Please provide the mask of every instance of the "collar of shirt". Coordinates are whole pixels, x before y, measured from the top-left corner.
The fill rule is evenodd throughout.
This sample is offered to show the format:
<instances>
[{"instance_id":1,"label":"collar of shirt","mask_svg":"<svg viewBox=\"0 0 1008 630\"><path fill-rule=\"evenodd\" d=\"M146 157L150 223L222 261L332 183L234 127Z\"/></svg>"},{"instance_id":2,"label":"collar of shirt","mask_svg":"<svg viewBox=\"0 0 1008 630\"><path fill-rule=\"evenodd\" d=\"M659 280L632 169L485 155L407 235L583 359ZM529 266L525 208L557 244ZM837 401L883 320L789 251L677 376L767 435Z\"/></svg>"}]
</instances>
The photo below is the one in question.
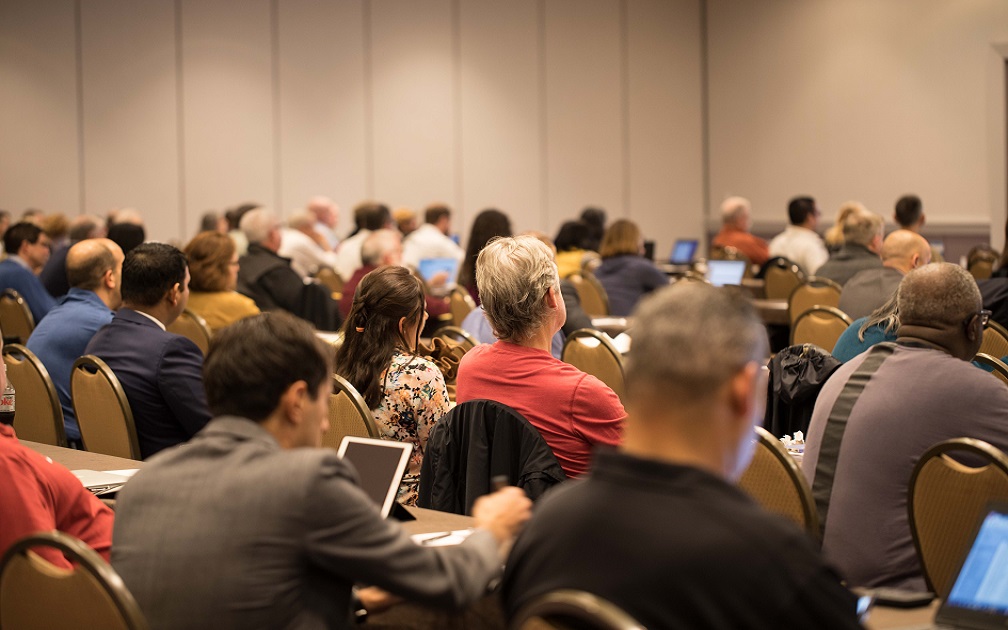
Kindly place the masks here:
<instances>
[{"instance_id":1,"label":"collar of shirt","mask_svg":"<svg viewBox=\"0 0 1008 630\"><path fill-rule=\"evenodd\" d=\"M135 312L149 319L155 323L163 330L166 331L166 327L161 321L149 314L142 311L136 310Z\"/></svg>"},{"instance_id":2,"label":"collar of shirt","mask_svg":"<svg viewBox=\"0 0 1008 630\"><path fill-rule=\"evenodd\" d=\"M8 259L23 267L23 268L31 272L31 268L29 265L24 259L17 255L13 254L8 256Z\"/></svg>"}]
</instances>

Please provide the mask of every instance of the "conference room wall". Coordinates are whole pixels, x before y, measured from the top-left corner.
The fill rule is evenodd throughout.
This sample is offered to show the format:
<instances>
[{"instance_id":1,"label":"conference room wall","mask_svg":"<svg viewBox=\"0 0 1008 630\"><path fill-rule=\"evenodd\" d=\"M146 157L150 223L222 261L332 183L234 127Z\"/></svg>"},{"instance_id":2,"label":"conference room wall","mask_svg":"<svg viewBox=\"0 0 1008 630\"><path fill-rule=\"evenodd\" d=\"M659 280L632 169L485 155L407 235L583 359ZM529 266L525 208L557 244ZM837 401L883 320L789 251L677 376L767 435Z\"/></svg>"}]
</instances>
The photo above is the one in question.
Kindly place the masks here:
<instances>
[{"instance_id":1,"label":"conference room wall","mask_svg":"<svg viewBox=\"0 0 1008 630\"><path fill-rule=\"evenodd\" d=\"M894 200L908 191L921 195L929 223L947 231L991 228L994 244L1001 247L1005 217L1005 47L1008 42L1008 4L1000 0L947 1L943 0L858 0L823 2L707 0L709 95L710 203L713 209L728 194L742 194L753 200L756 223L782 222L788 198L801 192L815 196L830 222L843 201L856 198L891 221Z\"/></svg>"},{"instance_id":2,"label":"conference room wall","mask_svg":"<svg viewBox=\"0 0 1008 630\"><path fill-rule=\"evenodd\" d=\"M587 203L604 206L612 217L630 216L659 240L659 251L668 251L673 237L703 232L702 200L700 0L521 0L505 3L482 0L361 0L333 3L320 0L185 0L137 3L121 0L19 2L0 0L0 76L10 98L0 125L0 207L18 212L29 205L71 213L134 205L146 215L151 238L185 240L196 230L202 212L254 199L288 213L314 194L328 194L343 207L341 230L349 230L350 207L365 197L416 207L442 200L457 208L456 230L464 234L478 210L494 204L512 215L516 230L537 229L550 233Z\"/></svg>"}]
</instances>

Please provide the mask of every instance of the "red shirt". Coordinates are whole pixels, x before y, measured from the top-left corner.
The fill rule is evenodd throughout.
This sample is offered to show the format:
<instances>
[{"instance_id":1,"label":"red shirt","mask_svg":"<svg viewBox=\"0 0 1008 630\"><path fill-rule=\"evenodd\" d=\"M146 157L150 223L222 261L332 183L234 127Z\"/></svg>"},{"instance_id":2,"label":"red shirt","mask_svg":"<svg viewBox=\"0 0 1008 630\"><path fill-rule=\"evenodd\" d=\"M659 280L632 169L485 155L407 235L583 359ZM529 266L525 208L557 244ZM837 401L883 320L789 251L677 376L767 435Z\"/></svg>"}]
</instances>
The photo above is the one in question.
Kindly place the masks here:
<instances>
[{"instance_id":1,"label":"red shirt","mask_svg":"<svg viewBox=\"0 0 1008 630\"><path fill-rule=\"evenodd\" d=\"M58 530L78 538L108 560L111 546L113 522L113 512L86 489L70 471L33 450L20 444L11 425L0 424L0 499L0 555L17 540L35 532ZM38 554L57 566L69 568L70 564L60 553L53 550L37 549Z\"/></svg>"},{"instance_id":2,"label":"red shirt","mask_svg":"<svg viewBox=\"0 0 1008 630\"><path fill-rule=\"evenodd\" d=\"M712 240L712 246L733 247L737 249L747 257L752 264L763 265L769 258L768 244L762 239L747 232L742 231L732 227L722 227L721 231Z\"/></svg>"},{"instance_id":3,"label":"red shirt","mask_svg":"<svg viewBox=\"0 0 1008 630\"><path fill-rule=\"evenodd\" d=\"M620 443L626 413L617 395L597 378L555 358L547 351L528 348L502 341L489 345L478 345L464 355L458 370L456 401L460 403L477 399L489 399L509 405L524 416L540 433L552 450L568 477L574 478L587 472L591 462L591 449L595 444L616 445Z\"/></svg>"}]
</instances>

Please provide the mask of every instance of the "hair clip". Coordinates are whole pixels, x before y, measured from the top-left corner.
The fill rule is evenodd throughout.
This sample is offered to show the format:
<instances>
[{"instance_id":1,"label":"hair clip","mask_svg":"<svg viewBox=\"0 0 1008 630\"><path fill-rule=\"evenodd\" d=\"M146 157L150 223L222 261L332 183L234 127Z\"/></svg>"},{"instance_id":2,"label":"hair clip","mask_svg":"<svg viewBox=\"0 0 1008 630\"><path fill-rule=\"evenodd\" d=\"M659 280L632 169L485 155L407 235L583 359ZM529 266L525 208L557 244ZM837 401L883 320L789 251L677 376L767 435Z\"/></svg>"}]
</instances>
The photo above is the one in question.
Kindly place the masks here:
<instances>
[{"instance_id":1,"label":"hair clip","mask_svg":"<svg viewBox=\"0 0 1008 630\"><path fill-rule=\"evenodd\" d=\"M362 327L355 327L356 332L360 333L364 332L364 328Z\"/></svg>"}]
</instances>

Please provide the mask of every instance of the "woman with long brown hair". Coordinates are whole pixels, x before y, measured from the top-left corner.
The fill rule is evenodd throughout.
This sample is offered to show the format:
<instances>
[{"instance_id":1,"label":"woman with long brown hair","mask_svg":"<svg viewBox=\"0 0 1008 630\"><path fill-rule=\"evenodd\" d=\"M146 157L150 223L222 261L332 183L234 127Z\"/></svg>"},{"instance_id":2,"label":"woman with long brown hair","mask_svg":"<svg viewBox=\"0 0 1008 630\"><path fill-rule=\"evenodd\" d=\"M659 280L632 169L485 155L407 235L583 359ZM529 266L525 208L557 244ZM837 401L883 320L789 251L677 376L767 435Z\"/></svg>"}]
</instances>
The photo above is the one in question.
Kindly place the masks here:
<instances>
[{"instance_id":1,"label":"woman with long brown hair","mask_svg":"<svg viewBox=\"0 0 1008 630\"><path fill-rule=\"evenodd\" d=\"M430 429L449 409L449 399L443 375L434 363L415 354L419 337L427 318L422 282L403 267L392 265L379 268L365 275L357 287L349 313L343 325L344 340L336 355L335 370L357 389L372 412L383 438L414 444L414 449L397 498L402 504L414 505L416 501L420 470Z\"/></svg>"}]
</instances>

